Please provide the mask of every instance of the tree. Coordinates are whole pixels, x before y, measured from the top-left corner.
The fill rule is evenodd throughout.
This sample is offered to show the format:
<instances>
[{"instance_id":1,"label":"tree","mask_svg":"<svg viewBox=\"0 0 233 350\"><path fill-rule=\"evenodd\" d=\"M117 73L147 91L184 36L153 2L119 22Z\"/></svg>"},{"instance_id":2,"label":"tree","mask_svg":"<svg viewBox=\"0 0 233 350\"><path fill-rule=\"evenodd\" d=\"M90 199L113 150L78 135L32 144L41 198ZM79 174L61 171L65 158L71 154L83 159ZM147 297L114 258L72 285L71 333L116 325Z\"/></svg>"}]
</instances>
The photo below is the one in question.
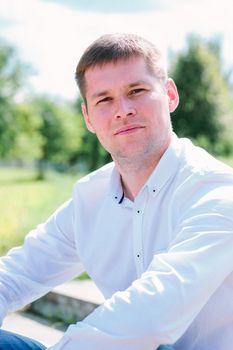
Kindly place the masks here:
<instances>
[{"instance_id":1,"label":"tree","mask_svg":"<svg viewBox=\"0 0 233 350\"><path fill-rule=\"evenodd\" d=\"M75 103L75 108L79 117L82 130L82 145L76 154L76 160L82 161L87 171L92 171L105 164L112 160L110 154L102 147L97 138L95 134L92 133L86 128L82 114L81 107L82 100L80 96Z\"/></svg>"},{"instance_id":2,"label":"tree","mask_svg":"<svg viewBox=\"0 0 233 350\"><path fill-rule=\"evenodd\" d=\"M16 113L15 102L15 98L19 89L22 84L24 77L26 73L26 66L21 63L18 59L15 49L8 44L1 40L0 41L0 141L1 139L0 148L0 157L4 158L8 157L11 150L14 145L18 131L17 126L15 122Z\"/></svg>"},{"instance_id":3,"label":"tree","mask_svg":"<svg viewBox=\"0 0 233 350\"><path fill-rule=\"evenodd\" d=\"M81 143L82 131L79 127L79 122L75 112L72 108L54 101L51 98L44 96L33 98L32 105L36 114L40 116L41 120L39 131L42 138L41 152L38 163L38 178L43 180L46 168L53 163L56 168L60 170L64 169L69 165L74 153L81 147Z\"/></svg>"},{"instance_id":4,"label":"tree","mask_svg":"<svg viewBox=\"0 0 233 350\"><path fill-rule=\"evenodd\" d=\"M172 65L171 70L171 75L174 79L177 85L180 97L180 105L172 117L173 126L178 135L189 137L198 141L215 153L224 152L224 147L219 147L220 142L224 139L227 143L226 134L226 124L230 114L230 96L227 82L221 69L221 46L219 40L213 40L208 43L195 36L189 36L187 43L187 49L178 55Z\"/></svg>"},{"instance_id":5,"label":"tree","mask_svg":"<svg viewBox=\"0 0 233 350\"><path fill-rule=\"evenodd\" d=\"M14 144L9 151L9 157L23 162L28 161L33 161L39 159L41 156L41 150L43 142L42 136L40 132L41 124L41 117L37 114L29 103L24 102L19 104L15 105L15 123L14 123L17 127L17 132L15 136Z\"/></svg>"}]
</instances>

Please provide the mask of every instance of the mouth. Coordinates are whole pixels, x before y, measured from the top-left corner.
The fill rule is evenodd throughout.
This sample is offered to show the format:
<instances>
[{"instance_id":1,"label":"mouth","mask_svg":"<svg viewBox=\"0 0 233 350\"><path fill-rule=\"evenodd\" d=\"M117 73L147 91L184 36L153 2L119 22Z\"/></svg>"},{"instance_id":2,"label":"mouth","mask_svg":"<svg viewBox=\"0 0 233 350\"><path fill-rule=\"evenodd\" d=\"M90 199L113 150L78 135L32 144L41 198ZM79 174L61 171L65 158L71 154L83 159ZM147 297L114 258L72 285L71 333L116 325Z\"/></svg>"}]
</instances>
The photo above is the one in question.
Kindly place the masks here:
<instances>
[{"instance_id":1,"label":"mouth","mask_svg":"<svg viewBox=\"0 0 233 350\"><path fill-rule=\"evenodd\" d=\"M140 125L127 125L125 126L120 128L113 134L116 135L125 135L133 133L141 130L145 128L144 126Z\"/></svg>"}]
</instances>

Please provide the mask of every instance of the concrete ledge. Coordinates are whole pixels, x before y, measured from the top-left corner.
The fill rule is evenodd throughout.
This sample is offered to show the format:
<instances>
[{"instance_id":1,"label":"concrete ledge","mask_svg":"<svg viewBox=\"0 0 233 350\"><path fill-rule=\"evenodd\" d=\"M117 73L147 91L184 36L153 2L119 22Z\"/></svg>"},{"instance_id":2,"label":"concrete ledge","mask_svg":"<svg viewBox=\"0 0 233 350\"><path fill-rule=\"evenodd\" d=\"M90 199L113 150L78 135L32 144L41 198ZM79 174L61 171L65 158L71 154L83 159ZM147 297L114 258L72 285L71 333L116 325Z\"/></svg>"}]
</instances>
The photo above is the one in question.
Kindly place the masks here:
<instances>
[{"instance_id":1,"label":"concrete ledge","mask_svg":"<svg viewBox=\"0 0 233 350\"><path fill-rule=\"evenodd\" d=\"M59 341L67 327L69 325L83 319L99 305L105 301L103 296L95 285L92 280L86 280L84 281L73 281L57 287L49 293L31 304L19 313L13 313L8 315L4 320L2 328L37 340L46 346L50 346Z\"/></svg>"},{"instance_id":2,"label":"concrete ledge","mask_svg":"<svg viewBox=\"0 0 233 350\"><path fill-rule=\"evenodd\" d=\"M63 336L63 332L43 324L35 320L26 317L18 313L12 313L7 316L4 320L2 327L3 329L19 334L29 337L36 340L40 342L46 346L51 346L59 341L62 336Z\"/></svg>"},{"instance_id":3,"label":"concrete ledge","mask_svg":"<svg viewBox=\"0 0 233 350\"><path fill-rule=\"evenodd\" d=\"M89 280L90 281L73 281L65 284L56 288L45 296L34 302L29 306L29 311L53 322L60 322L64 324L64 326L80 321L84 318L103 302L105 301L103 296L93 282Z\"/></svg>"},{"instance_id":4,"label":"concrete ledge","mask_svg":"<svg viewBox=\"0 0 233 350\"><path fill-rule=\"evenodd\" d=\"M83 280L81 281L71 281L59 286L55 288L52 292L58 293L65 296L70 297L71 297L85 301L95 303L93 304L99 305L103 303L105 299L104 298L104 297L100 291L92 280Z\"/></svg>"}]
</instances>

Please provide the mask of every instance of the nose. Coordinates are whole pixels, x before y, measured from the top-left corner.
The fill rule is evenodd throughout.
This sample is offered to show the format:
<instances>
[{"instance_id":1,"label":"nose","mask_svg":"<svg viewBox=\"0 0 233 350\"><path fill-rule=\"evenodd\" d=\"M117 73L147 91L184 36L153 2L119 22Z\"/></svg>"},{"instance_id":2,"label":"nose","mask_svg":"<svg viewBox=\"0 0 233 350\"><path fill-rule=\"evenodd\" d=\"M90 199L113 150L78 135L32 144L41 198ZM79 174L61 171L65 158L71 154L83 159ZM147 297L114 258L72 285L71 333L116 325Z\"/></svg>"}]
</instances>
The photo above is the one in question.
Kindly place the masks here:
<instances>
[{"instance_id":1,"label":"nose","mask_svg":"<svg viewBox=\"0 0 233 350\"><path fill-rule=\"evenodd\" d=\"M116 102L115 117L116 119L127 118L127 117L134 116L136 113L135 107L132 105L132 101L130 101L125 97L120 97Z\"/></svg>"}]
</instances>

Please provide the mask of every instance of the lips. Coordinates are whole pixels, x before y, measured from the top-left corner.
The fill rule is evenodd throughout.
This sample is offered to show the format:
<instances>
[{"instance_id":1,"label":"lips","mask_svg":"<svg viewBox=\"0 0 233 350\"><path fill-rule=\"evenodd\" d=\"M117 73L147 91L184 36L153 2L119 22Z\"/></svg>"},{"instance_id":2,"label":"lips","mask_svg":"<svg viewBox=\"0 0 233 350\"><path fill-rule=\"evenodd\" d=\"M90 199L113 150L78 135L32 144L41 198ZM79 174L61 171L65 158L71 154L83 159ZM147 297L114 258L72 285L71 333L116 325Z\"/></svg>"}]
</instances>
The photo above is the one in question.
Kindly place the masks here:
<instances>
[{"instance_id":1,"label":"lips","mask_svg":"<svg viewBox=\"0 0 233 350\"><path fill-rule=\"evenodd\" d=\"M127 125L122 127L118 129L117 130L114 134L115 135L123 135L132 133L144 128L144 126L137 124L132 125L134 124L130 125Z\"/></svg>"}]
</instances>

